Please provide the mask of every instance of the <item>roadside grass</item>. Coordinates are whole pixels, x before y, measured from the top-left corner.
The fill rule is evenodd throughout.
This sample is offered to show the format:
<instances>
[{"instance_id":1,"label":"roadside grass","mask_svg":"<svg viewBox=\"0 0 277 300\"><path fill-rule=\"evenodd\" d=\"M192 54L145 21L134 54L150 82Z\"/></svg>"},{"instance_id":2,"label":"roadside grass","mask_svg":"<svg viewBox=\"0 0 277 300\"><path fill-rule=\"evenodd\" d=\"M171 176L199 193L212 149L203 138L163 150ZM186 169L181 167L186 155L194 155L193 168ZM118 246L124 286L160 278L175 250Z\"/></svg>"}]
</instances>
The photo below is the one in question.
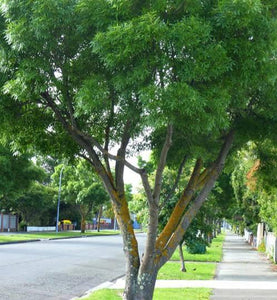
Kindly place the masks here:
<instances>
[{"instance_id":1,"label":"roadside grass","mask_svg":"<svg viewBox=\"0 0 277 300\"><path fill-rule=\"evenodd\" d=\"M59 233L52 232L30 233L26 233L10 234L0 235L0 243L12 242L23 241L33 240L40 239L57 239L64 238L79 237L106 235L115 235L119 234L119 231L109 230L103 230L99 232L95 231L89 231L84 233L76 232L57 232Z\"/></svg>"},{"instance_id":2,"label":"roadside grass","mask_svg":"<svg viewBox=\"0 0 277 300\"><path fill-rule=\"evenodd\" d=\"M207 288L194 288L172 289L168 289L155 289L153 299L156 300L170 300L168 299L181 300L185 299L188 300L209 300L212 290ZM101 299L110 300L118 300L122 299L122 290L103 289L95 292L86 298L82 298L82 300L97 300Z\"/></svg>"},{"instance_id":3,"label":"roadside grass","mask_svg":"<svg viewBox=\"0 0 277 300\"><path fill-rule=\"evenodd\" d=\"M186 266L187 272L181 272L180 269L180 263L176 262L174 262L168 261L160 270L157 279L168 280L209 280L213 279L215 274L216 268L216 264L214 263L192 263L190 262L185 264Z\"/></svg>"},{"instance_id":4,"label":"roadside grass","mask_svg":"<svg viewBox=\"0 0 277 300\"><path fill-rule=\"evenodd\" d=\"M223 243L226 235L223 233L214 238L210 246L205 254L190 254L184 249L184 254L187 272L180 272L179 254L176 250L170 261L165 264L159 271L157 279L168 280L210 280L214 278L216 267L216 263L210 263L213 262L220 262L222 258L223 249ZM173 289L165 288L163 289L155 289L153 300L166 300L170 299L179 300L209 300L213 289L203 288L171 288ZM111 300L115 300L122 299L122 290L101 289L82 299L83 300L96 300L100 299Z\"/></svg>"},{"instance_id":5,"label":"roadside grass","mask_svg":"<svg viewBox=\"0 0 277 300\"><path fill-rule=\"evenodd\" d=\"M225 236L224 232L212 240L210 247L207 247L207 250L205 254L191 254L187 252L186 247L187 246L183 246L183 250L184 256L185 261L191 261L212 262L220 262L222 259L223 251L222 249ZM172 261L176 261L180 260L179 252L177 249L172 256L171 259Z\"/></svg>"}]
</instances>

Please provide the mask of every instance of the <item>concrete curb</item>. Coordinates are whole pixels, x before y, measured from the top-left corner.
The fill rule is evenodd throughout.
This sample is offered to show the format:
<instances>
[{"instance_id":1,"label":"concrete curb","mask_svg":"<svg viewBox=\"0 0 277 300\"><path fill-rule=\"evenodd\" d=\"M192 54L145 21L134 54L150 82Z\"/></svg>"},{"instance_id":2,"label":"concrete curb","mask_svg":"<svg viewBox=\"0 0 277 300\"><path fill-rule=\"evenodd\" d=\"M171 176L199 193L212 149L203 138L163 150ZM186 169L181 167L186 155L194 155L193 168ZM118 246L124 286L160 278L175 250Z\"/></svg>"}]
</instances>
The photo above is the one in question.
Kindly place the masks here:
<instances>
[{"instance_id":1,"label":"concrete curb","mask_svg":"<svg viewBox=\"0 0 277 300\"><path fill-rule=\"evenodd\" d=\"M35 240L30 240L14 241L0 243L0 246L4 245L15 244L31 243L32 242L39 242L42 240L40 239L33 239Z\"/></svg>"}]
</instances>

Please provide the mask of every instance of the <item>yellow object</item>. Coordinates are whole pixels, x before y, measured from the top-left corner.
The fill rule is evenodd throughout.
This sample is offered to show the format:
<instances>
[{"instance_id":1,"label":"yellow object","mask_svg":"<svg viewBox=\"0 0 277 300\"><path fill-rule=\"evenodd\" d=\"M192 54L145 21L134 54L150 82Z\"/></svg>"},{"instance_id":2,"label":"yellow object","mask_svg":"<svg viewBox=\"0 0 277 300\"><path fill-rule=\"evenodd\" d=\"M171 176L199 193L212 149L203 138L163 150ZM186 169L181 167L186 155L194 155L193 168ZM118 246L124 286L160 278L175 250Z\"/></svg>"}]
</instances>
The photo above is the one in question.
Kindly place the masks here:
<instances>
[{"instance_id":1,"label":"yellow object","mask_svg":"<svg viewBox=\"0 0 277 300\"><path fill-rule=\"evenodd\" d=\"M61 222L64 224L71 224L73 223L69 220L62 220Z\"/></svg>"}]
</instances>

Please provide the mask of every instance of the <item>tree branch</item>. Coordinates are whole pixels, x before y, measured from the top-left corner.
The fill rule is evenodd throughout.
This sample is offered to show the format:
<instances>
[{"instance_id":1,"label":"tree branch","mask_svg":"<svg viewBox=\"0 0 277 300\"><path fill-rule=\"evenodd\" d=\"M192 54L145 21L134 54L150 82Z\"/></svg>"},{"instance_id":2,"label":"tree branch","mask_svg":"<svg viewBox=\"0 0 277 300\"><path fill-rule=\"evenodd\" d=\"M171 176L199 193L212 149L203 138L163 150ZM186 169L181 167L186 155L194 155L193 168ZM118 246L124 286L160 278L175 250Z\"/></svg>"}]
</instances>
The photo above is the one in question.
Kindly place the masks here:
<instances>
[{"instance_id":1,"label":"tree branch","mask_svg":"<svg viewBox=\"0 0 277 300\"><path fill-rule=\"evenodd\" d=\"M144 259L141 265L140 272L142 273L152 265L154 261L153 259L155 255L155 244L157 235L158 227L159 205L159 198L161 189L162 181L162 176L166 161L168 151L171 145L172 133L172 128L173 130L172 124L168 124L166 137L160 156L160 160L157 168L153 196L150 194L151 190L147 179L147 183L145 178L142 175L142 178L145 190L147 194L149 209L149 221L147 237Z\"/></svg>"},{"instance_id":2,"label":"tree branch","mask_svg":"<svg viewBox=\"0 0 277 300\"><path fill-rule=\"evenodd\" d=\"M176 204L166 225L157 240L156 244L156 248L160 251L164 248L173 233L176 229L181 219L186 208L190 202L195 192L198 179L199 178L201 169L203 164L201 159L199 158L196 162L192 173L189 181L180 198Z\"/></svg>"},{"instance_id":3,"label":"tree branch","mask_svg":"<svg viewBox=\"0 0 277 300\"><path fill-rule=\"evenodd\" d=\"M85 139L91 142L103 155L107 155L107 157L113 160L118 161L122 161L126 166L127 167L136 173L140 174L140 175L145 171L142 169L138 168L134 166L130 163L124 158L123 157L118 155L114 155L105 150L93 137L89 136L82 132L77 129L75 129L73 130Z\"/></svg>"},{"instance_id":4,"label":"tree branch","mask_svg":"<svg viewBox=\"0 0 277 300\"><path fill-rule=\"evenodd\" d=\"M234 132L235 131L231 130L226 137L223 145L215 162L215 166L212 172L210 172L209 178L200 192L192 203L192 204L183 216L180 223L171 237L163 251L163 252L160 256L159 266L162 266L171 256L182 239L188 227L199 210L205 201L209 193L212 189L216 181L223 169L225 162L227 156L231 148L233 142L234 136Z\"/></svg>"},{"instance_id":5,"label":"tree branch","mask_svg":"<svg viewBox=\"0 0 277 300\"><path fill-rule=\"evenodd\" d=\"M185 155L182 160L178 170L176 178L174 182L173 186L169 192L167 196L163 202L163 207L164 205L164 204L170 200L175 192L176 189L179 183L183 169L188 158L188 157L189 156Z\"/></svg>"},{"instance_id":6,"label":"tree branch","mask_svg":"<svg viewBox=\"0 0 277 300\"><path fill-rule=\"evenodd\" d=\"M169 150L172 142L172 138L173 128L172 124L169 124L167 128L167 132L166 137L160 156L160 158L156 173L155 182L153 193L153 198L155 202L156 205L158 205L161 190L162 182L162 177L164 168L165 168L167 156Z\"/></svg>"},{"instance_id":7,"label":"tree branch","mask_svg":"<svg viewBox=\"0 0 277 300\"><path fill-rule=\"evenodd\" d=\"M118 150L117 155L118 157L122 157L122 160L118 160L116 161L115 172L115 179L117 188L120 194L124 194L124 181L123 177L124 173L124 166L125 166L124 162L126 154L126 149L130 139L131 121L127 120L126 124L125 124L121 140L121 144L119 149Z\"/></svg>"},{"instance_id":8,"label":"tree branch","mask_svg":"<svg viewBox=\"0 0 277 300\"><path fill-rule=\"evenodd\" d=\"M105 140L104 149L106 153L104 153L104 158L107 170L111 175L111 170L109 160L109 158L107 154L109 149L110 135L110 129L112 125L114 117L114 93L115 92L111 91L110 95L111 100L111 104L110 115L108 119L107 124L105 130Z\"/></svg>"}]
</instances>

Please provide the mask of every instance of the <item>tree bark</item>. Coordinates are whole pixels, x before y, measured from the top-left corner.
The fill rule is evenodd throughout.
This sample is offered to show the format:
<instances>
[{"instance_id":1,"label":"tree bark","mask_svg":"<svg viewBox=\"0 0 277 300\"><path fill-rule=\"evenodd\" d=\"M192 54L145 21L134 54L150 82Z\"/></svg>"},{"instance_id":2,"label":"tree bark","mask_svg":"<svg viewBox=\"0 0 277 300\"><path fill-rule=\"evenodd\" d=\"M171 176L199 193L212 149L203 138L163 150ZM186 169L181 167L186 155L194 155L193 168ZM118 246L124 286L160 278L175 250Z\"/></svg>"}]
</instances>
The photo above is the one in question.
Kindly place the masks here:
<instances>
[{"instance_id":1,"label":"tree bark","mask_svg":"<svg viewBox=\"0 0 277 300\"><path fill-rule=\"evenodd\" d=\"M86 221L84 216L82 214L81 219L81 233L85 233L86 227Z\"/></svg>"},{"instance_id":2,"label":"tree bark","mask_svg":"<svg viewBox=\"0 0 277 300\"><path fill-rule=\"evenodd\" d=\"M139 275L134 282L132 293L133 294L129 293L128 296L125 292L123 298L125 300L152 300L158 271L157 272L157 267L153 269L152 268L151 272L141 273Z\"/></svg>"},{"instance_id":3,"label":"tree bark","mask_svg":"<svg viewBox=\"0 0 277 300\"><path fill-rule=\"evenodd\" d=\"M186 272L188 270L186 270L184 258L182 246L183 243L181 242L178 247L179 248L179 252L181 264L181 270L182 272Z\"/></svg>"},{"instance_id":4,"label":"tree bark","mask_svg":"<svg viewBox=\"0 0 277 300\"><path fill-rule=\"evenodd\" d=\"M103 207L101 206L100 206L98 214L97 223L97 232L100 232L101 222L102 211Z\"/></svg>"}]
</instances>

